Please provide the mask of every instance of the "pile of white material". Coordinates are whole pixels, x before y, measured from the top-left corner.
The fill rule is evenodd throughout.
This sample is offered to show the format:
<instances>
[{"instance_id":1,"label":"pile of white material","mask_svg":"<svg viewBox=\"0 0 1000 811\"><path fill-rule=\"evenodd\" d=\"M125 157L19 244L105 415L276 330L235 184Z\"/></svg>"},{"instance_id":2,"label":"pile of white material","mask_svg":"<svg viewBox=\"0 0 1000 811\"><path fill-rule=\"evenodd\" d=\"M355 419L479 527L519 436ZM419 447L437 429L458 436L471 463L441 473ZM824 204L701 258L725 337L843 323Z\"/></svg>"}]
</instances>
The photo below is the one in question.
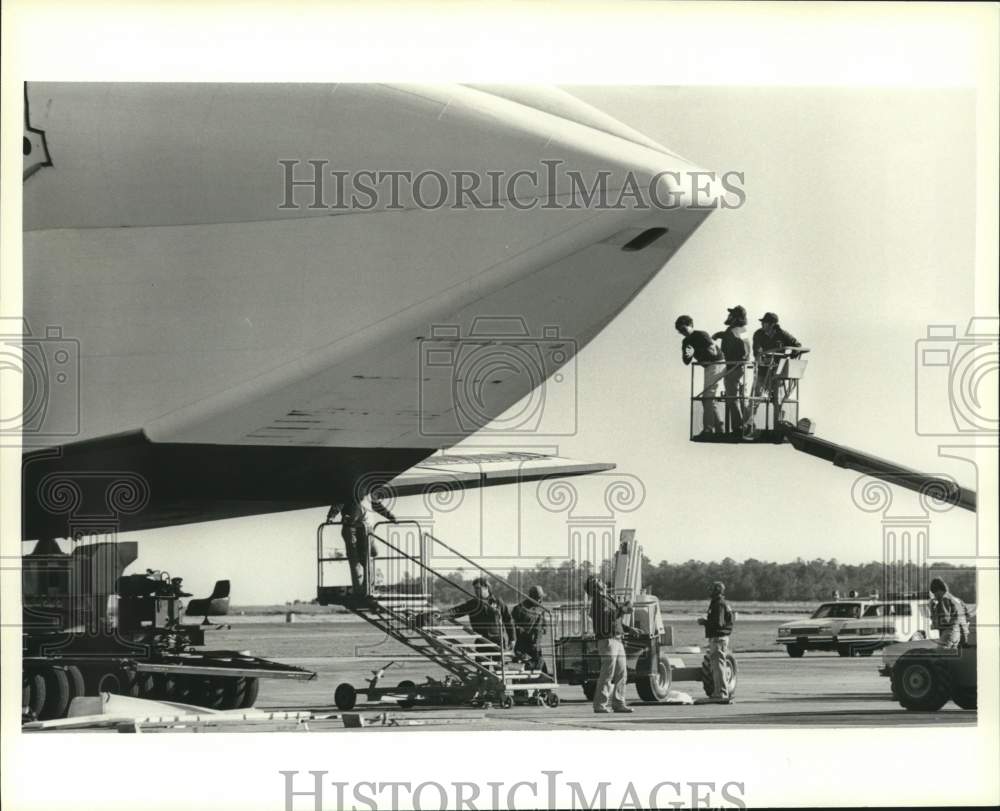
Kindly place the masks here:
<instances>
[{"instance_id":1,"label":"pile of white material","mask_svg":"<svg viewBox=\"0 0 1000 811\"><path fill-rule=\"evenodd\" d=\"M107 693L94 697L77 697L71 702L67 718L30 722L22 725L22 730L61 730L95 728L114 728L124 724L137 725L157 725L190 726L209 724L216 726L252 722L300 722L316 718L312 712L274 712L251 709L217 710L175 702L157 701Z\"/></svg>"},{"instance_id":2,"label":"pile of white material","mask_svg":"<svg viewBox=\"0 0 1000 811\"><path fill-rule=\"evenodd\" d=\"M688 694L680 691L670 690L664 703L669 704L681 705L688 704L694 704L694 699Z\"/></svg>"}]
</instances>

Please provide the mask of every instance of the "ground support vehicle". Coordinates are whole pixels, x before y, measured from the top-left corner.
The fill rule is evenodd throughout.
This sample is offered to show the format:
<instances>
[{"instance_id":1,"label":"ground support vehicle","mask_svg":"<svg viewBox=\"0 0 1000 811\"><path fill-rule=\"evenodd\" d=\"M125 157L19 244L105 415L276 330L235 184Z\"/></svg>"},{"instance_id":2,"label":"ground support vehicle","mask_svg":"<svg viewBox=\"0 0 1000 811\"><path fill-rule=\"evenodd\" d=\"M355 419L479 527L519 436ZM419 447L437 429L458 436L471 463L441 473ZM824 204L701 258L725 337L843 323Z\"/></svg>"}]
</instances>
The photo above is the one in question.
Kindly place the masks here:
<instances>
[{"instance_id":1,"label":"ground support vehicle","mask_svg":"<svg viewBox=\"0 0 1000 811\"><path fill-rule=\"evenodd\" d=\"M956 648L943 647L933 640L920 640L892 645L883 650L883 665L878 673L889 678L894 698L906 709L918 711L938 711L950 700L962 709L977 710L977 650L974 620L970 627L969 639Z\"/></svg>"},{"instance_id":2,"label":"ground support vehicle","mask_svg":"<svg viewBox=\"0 0 1000 811\"><path fill-rule=\"evenodd\" d=\"M349 567L357 566L338 520L327 520L317 528L317 600L322 605L342 605L387 635L446 672L443 677L428 677L422 682L405 680L390 688L378 685L391 664L373 672L367 686L357 687L348 683L339 684L334 693L335 706L344 711L355 708L359 695L369 702L394 701L404 709L417 705L462 705L508 708L518 703L555 707L559 702L556 674L532 669L512 653L480 635L472 628L453 621L442 621L435 606L433 585L445 580L461 599L473 598L474 594L429 564L435 548L449 557L461 558L497 586L525 598L520 590L422 529L416 521L389 521L376 523L368 532L368 541L379 553L363 563L365 594L355 586Z\"/></svg>"},{"instance_id":3,"label":"ground support vehicle","mask_svg":"<svg viewBox=\"0 0 1000 811\"><path fill-rule=\"evenodd\" d=\"M622 530L619 548L612 564L614 594L618 599L631 599L633 606L631 617L626 617L627 625L625 639L628 683L634 684L640 699L647 702L667 702L673 682L699 681L707 695L712 695L714 687L713 675L707 653L699 667L685 667L682 657L668 653L663 644L665 637L658 597L643 592L641 584L642 547L635 540L633 530ZM557 669L564 684L580 685L589 701L593 699L601 664L596 641L590 627L589 602L564 604L557 611L559 630L556 645ZM725 669L730 695L735 696L738 678L738 670L735 657L730 652L726 660Z\"/></svg>"},{"instance_id":4,"label":"ground support vehicle","mask_svg":"<svg viewBox=\"0 0 1000 811\"><path fill-rule=\"evenodd\" d=\"M313 679L313 672L253 656L244 651L203 650L206 629L215 628L207 618L228 612L230 582L219 580L209 598L183 602L182 580L162 572L122 575L123 570L138 557L135 542L105 542L78 546L68 555L53 541L41 543L23 559L22 716L27 721L64 718L74 698L111 693L176 702L216 709L232 709L254 706L261 678ZM201 624L184 623L184 619L203 617Z\"/></svg>"}]
</instances>

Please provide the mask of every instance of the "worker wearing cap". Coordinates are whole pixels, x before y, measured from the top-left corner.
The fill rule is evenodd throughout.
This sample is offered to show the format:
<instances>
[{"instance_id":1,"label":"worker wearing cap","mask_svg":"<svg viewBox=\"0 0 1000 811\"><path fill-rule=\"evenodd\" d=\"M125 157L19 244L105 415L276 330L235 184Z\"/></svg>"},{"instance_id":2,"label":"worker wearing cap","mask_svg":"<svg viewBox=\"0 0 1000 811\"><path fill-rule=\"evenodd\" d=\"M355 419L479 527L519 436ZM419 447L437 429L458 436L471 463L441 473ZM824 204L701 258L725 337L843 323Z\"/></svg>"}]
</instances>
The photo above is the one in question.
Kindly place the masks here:
<instances>
[{"instance_id":1,"label":"worker wearing cap","mask_svg":"<svg viewBox=\"0 0 1000 811\"><path fill-rule=\"evenodd\" d=\"M595 713L630 713L634 711L625 702L625 687L627 680L627 664L624 645L624 630L621 617L632 610L629 601L620 603L609 593L606 585L598 577L591 575L585 583L585 590L591 600L591 618L601 664L593 699L593 709Z\"/></svg>"},{"instance_id":2,"label":"worker wearing cap","mask_svg":"<svg viewBox=\"0 0 1000 811\"><path fill-rule=\"evenodd\" d=\"M352 582L352 593L357 596L371 596L373 584L371 575L371 559L379 554L377 547L369 538L371 531L369 513L365 506L365 502L376 512L390 521L396 521L395 516L381 502L376 495L370 493L361 499L352 498L345 502L335 503L330 509L327 516L328 523L334 521L339 513L341 517L341 534L344 541Z\"/></svg>"},{"instance_id":3,"label":"worker wearing cap","mask_svg":"<svg viewBox=\"0 0 1000 811\"><path fill-rule=\"evenodd\" d=\"M516 633L516 642L513 651L533 670L539 670L544 673L548 673L541 645L541 640L547 629L545 611L542 604L545 597L543 589L536 585L529 588L527 598L512 608L511 615Z\"/></svg>"},{"instance_id":4,"label":"worker wearing cap","mask_svg":"<svg viewBox=\"0 0 1000 811\"><path fill-rule=\"evenodd\" d=\"M741 389L744 381L744 363L750 358L750 346L746 339L742 337L747 327L747 317L745 309L738 304L735 308L728 308L728 316L725 322L726 330L715 333L711 338L720 342L721 350L726 362L726 370L724 380L726 415L726 422L729 432L739 434L742 430L744 419L744 407Z\"/></svg>"},{"instance_id":5,"label":"worker wearing cap","mask_svg":"<svg viewBox=\"0 0 1000 811\"><path fill-rule=\"evenodd\" d=\"M775 423L780 422L783 416L779 413L779 381L773 357L768 357L765 353L779 351L787 347L800 347L801 343L795 337L780 326L778 315L772 312L766 312L760 320L761 326L752 336L752 346L754 358L758 365L755 376L754 389L755 396L760 396L767 390L775 404Z\"/></svg>"},{"instance_id":6,"label":"worker wearing cap","mask_svg":"<svg viewBox=\"0 0 1000 811\"><path fill-rule=\"evenodd\" d=\"M441 619L455 619L466 615L472 628L478 634L502 649L507 650L514 644L517 638L510 611L505 603L493 594L488 580L484 577L478 577L471 582L475 596L463 603L440 613Z\"/></svg>"},{"instance_id":7,"label":"worker wearing cap","mask_svg":"<svg viewBox=\"0 0 1000 811\"><path fill-rule=\"evenodd\" d=\"M949 592L947 584L940 578L935 578L931 581L930 588L934 598L931 602L931 626L939 632L939 646L950 648L956 648L962 643L967 641L969 637L969 629L968 610L964 602Z\"/></svg>"},{"instance_id":8,"label":"worker wearing cap","mask_svg":"<svg viewBox=\"0 0 1000 811\"><path fill-rule=\"evenodd\" d=\"M703 438L712 437L723 432L723 426L716 399L719 380L723 377L725 370L722 353L707 332L694 330L693 319L687 315L680 315L675 322L675 329L684 337L682 343L682 362L689 366L692 360L704 366L704 386L699 396L702 400L704 417L702 430L699 436Z\"/></svg>"},{"instance_id":9,"label":"worker wearing cap","mask_svg":"<svg viewBox=\"0 0 1000 811\"><path fill-rule=\"evenodd\" d=\"M710 602L706 617L698 619L698 623L704 627L709 647L709 659L713 676L713 695L700 703L732 703L732 698L729 694L724 670L733 624L733 613L724 597L725 585L721 582L714 582L710 588Z\"/></svg>"}]
</instances>

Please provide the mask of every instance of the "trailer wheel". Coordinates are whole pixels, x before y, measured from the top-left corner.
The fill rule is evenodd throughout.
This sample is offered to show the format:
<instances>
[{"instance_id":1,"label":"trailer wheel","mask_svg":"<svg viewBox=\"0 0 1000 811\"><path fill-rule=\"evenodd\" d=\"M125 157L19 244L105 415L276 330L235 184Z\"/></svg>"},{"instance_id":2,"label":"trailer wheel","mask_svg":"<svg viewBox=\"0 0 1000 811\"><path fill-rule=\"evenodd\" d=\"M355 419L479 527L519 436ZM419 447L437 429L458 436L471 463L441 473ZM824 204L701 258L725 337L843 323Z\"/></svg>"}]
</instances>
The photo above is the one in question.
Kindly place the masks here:
<instances>
[{"instance_id":1,"label":"trailer wheel","mask_svg":"<svg viewBox=\"0 0 1000 811\"><path fill-rule=\"evenodd\" d=\"M229 709L235 707L236 693L238 687L236 677L210 677L205 680L203 695L205 706L211 709Z\"/></svg>"},{"instance_id":2,"label":"trailer wheel","mask_svg":"<svg viewBox=\"0 0 1000 811\"><path fill-rule=\"evenodd\" d=\"M78 666L74 665L70 665L66 667L66 674L69 682L70 694L70 703L74 698L86 695L85 683L82 672Z\"/></svg>"},{"instance_id":3,"label":"trailer wheel","mask_svg":"<svg viewBox=\"0 0 1000 811\"><path fill-rule=\"evenodd\" d=\"M39 716L40 721L64 717L70 700L69 687L69 681L63 668L47 667L42 671L46 686L46 694L45 701Z\"/></svg>"},{"instance_id":4,"label":"trailer wheel","mask_svg":"<svg viewBox=\"0 0 1000 811\"><path fill-rule=\"evenodd\" d=\"M341 683L336 689L334 695L334 701L339 710L345 711L353 709L356 704L357 691L353 686L348 683Z\"/></svg>"},{"instance_id":5,"label":"trailer wheel","mask_svg":"<svg viewBox=\"0 0 1000 811\"><path fill-rule=\"evenodd\" d=\"M189 679L182 675L170 675L165 678L162 688L162 692L164 700L180 703L188 703L189 695L191 691L191 683Z\"/></svg>"},{"instance_id":6,"label":"trailer wheel","mask_svg":"<svg viewBox=\"0 0 1000 811\"><path fill-rule=\"evenodd\" d=\"M252 708L256 702L259 692L259 679L255 677L249 677L245 678L245 684L242 698L239 704L239 708Z\"/></svg>"},{"instance_id":7,"label":"trailer wheel","mask_svg":"<svg viewBox=\"0 0 1000 811\"><path fill-rule=\"evenodd\" d=\"M892 688L902 706L908 710L927 711L938 711L949 700L952 691L950 673L946 662L937 661L925 655L921 657L918 651L913 651L900 657L894 666L891 675Z\"/></svg>"},{"instance_id":8,"label":"trailer wheel","mask_svg":"<svg viewBox=\"0 0 1000 811\"><path fill-rule=\"evenodd\" d=\"M98 695L105 693L110 693L118 695L128 695L132 684L132 677L130 673L122 668L115 667L109 670L102 670L98 669L87 674L88 682L88 692L92 690L93 694Z\"/></svg>"},{"instance_id":9,"label":"trailer wheel","mask_svg":"<svg viewBox=\"0 0 1000 811\"><path fill-rule=\"evenodd\" d=\"M410 680L403 680L398 684L396 689L401 693L407 693L407 698L398 700L397 703L400 708L405 709L411 709L415 704L415 700L416 684Z\"/></svg>"},{"instance_id":10,"label":"trailer wheel","mask_svg":"<svg viewBox=\"0 0 1000 811\"><path fill-rule=\"evenodd\" d=\"M560 704L560 697L557 692L552 691L548 691L545 696L545 704L550 708L557 708Z\"/></svg>"},{"instance_id":11,"label":"trailer wheel","mask_svg":"<svg viewBox=\"0 0 1000 811\"><path fill-rule=\"evenodd\" d=\"M150 698L154 697L155 691L155 681L153 674L145 673L137 673L129 688L128 694L137 698Z\"/></svg>"},{"instance_id":12,"label":"trailer wheel","mask_svg":"<svg viewBox=\"0 0 1000 811\"><path fill-rule=\"evenodd\" d=\"M666 700L669 694L672 678L671 669L666 652L660 652L656 672L643 676L637 676L635 684L638 695L644 702L662 702Z\"/></svg>"},{"instance_id":13,"label":"trailer wheel","mask_svg":"<svg viewBox=\"0 0 1000 811\"><path fill-rule=\"evenodd\" d=\"M46 682L41 672L35 670L27 671L26 678L28 693L28 700L26 705L30 714L34 718L38 718L45 703L46 697Z\"/></svg>"},{"instance_id":14,"label":"trailer wheel","mask_svg":"<svg viewBox=\"0 0 1000 811\"><path fill-rule=\"evenodd\" d=\"M223 685L223 699L221 709L236 709L241 707L247 687L247 679L239 676L232 677L222 677Z\"/></svg>"},{"instance_id":15,"label":"trailer wheel","mask_svg":"<svg viewBox=\"0 0 1000 811\"><path fill-rule=\"evenodd\" d=\"M977 685L971 685L963 687L955 687L952 699L956 705L965 710L977 710Z\"/></svg>"},{"instance_id":16,"label":"trailer wheel","mask_svg":"<svg viewBox=\"0 0 1000 811\"><path fill-rule=\"evenodd\" d=\"M581 685L585 696L589 701L593 701L596 691L596 682L592 681L586 681Z\"/></svg>"},{"instance_id":17,"label":"trailer wheel","mask_svg":"<svg viewBox=\"0 0 1000 811\"><path fill-rule=\"evenodd\" d=\"M726 653L723 668L724 677L727 683L728 693L731 699L735 697L738 680L738 669L735 658L732 653ZM708 653L703 658L701 667L703 690L707 696L712 696L714 689L714 679Z\"/></svg>"}]
</instances>

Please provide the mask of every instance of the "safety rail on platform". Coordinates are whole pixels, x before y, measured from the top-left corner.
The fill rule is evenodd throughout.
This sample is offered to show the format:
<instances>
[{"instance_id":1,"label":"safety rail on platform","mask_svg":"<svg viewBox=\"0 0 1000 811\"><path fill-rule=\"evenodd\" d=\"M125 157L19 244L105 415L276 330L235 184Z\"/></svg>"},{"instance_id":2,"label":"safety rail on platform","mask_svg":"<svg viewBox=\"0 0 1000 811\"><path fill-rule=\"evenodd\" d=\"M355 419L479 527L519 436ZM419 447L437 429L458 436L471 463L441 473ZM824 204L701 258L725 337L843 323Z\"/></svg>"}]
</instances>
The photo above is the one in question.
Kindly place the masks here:
<instances>
[{"instance_id":1,"label":"safety rail on platform","mask_svg":"<svg viewBox=\"0 0 1000 811\"><path fill-rule=\"evenodd\" d=\"M317 593L320 604L341 604L425 657L449 669L448 654L457 654L481 673L497 678L505 685L532 674L507 663L508 651L454 620L448 620L453 625L469 633L458 634L426 622L437 618L433 583L443 581L468 598L479 599L476 595L430 564L432 546L438 544L516 594L527 597L520 589L428 533L422 533L416 521L380 521L365 532L365 544L370 550L360 582L364 582L366 594L356 594L349 567L354 564L347 552L348 540L340 533L335 546L329 555L324 544L324 530L344 525L339 521L327 521L319 526L317 533ZM404 549L377 533L388 526L386 535L410 527L409 533L400 541ZM524 685L555 687L555 650L551 648L552 672L543 674L551 683ZM378 544L387 549L371 552ZM542 605L542 610L551 618L550 612Z\"/></svg>"},{"instance_id":2,"label":"safety rail on platform","mask_svg":"<svg viewBox=\"0 0 1000 811\"><path fill-rule=\"evenodd\" d=\"M779 428L781 423L797 424L799 417L799 381L803 377L807 361L800 356L811 351L803 346L764 351L756 361L721 361L714 363L691 362L689 439L700 442L780 442L783 436ZM699 385L695 368L704 369Z\"/></svg>"},{"instance_id":3,"label":"safety rail on platform","mask_svg":"<svg viewBox=\"0 0 1000 811\"><path fill-rule=\"evenodd\" d=\"M452 554L465 561L490 578L516 594L523 600L531 598L527 594L505 579L497 575L472 559L452 547L448 544L429 533L424 533L424 537L434 543L439 545ZM551 677L553 681L557 681L557 668L555 650L554 616L551 610L544 605L538 604L546 617L546 627L547 631L549 660L552 666Z\"/></svg>"}]
</instances>

